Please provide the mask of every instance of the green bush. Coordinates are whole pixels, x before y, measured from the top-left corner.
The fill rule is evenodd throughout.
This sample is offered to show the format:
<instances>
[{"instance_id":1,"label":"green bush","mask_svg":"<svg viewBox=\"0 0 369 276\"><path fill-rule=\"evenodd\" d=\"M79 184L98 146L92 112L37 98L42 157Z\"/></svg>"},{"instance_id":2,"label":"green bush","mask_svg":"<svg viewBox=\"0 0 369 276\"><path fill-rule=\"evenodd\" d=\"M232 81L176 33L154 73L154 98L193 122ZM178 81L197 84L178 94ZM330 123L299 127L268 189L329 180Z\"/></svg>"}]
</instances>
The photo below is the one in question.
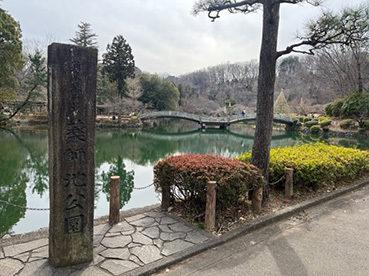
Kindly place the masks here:
<instances>
[{"instance_id":1,"label":"green bush","mask_svg":"<svg viewBox=\"0 0 369 276\"><path fill-rule=\"evenodd\" d=\"M320 122L320 127L323 128L327 127L327 126L331 125L331 123L332 121L328 119L326 119L318 122Z\"/></svg>"},{"instance_id":2,"label":"green bush","mask_svg":"<svg viewBox=\"0 0 369 276\"><path fill-rule=\"evenodd\" d=\"M320 131L320 126L318 125L314 125L310 127L310 132L313 133L319 133Z\"/></svg>"},{"instance_id":3,"label":"green bush","mask_svg":"<svg viewBox=\"0 0 369 276\"><path fill-rule=\"evenodd\" d=\"M294 183L295 187L304 186L318 187L326 183L344 180L354 180L364 173L369 173L369 151L361 151L356 149L346 148L320 143L312 144L296 145L292 147L277 148L270 151L270 162L269 181L274 182L280 179L285 173L286 168L294 168ZM251 159L251 153L250 150L236 159L249 163ZM283 185L283 182L278 185Z\"/></svg>"},{"instance_id":4,"label":"green bush","mask_svg":"<svg viewBox=\"0 0 369 276\"><path fill-rule=\"evenodd\" d=\"M353 125L354 127L354 121L351 119L347 119L340 121L340 124L339 124L342 129L348 129L352 127Z\"/></svg>"},{"instance_id":5,"label":"green bush","mask_svg":"<svg viewBox=\"0 0 369 276\"><path fill-rule=\"evenodd\" d=\"M307 117L305 116L293 116L293 118L299 120L297 121L302 122L305 120L303 119Z\"/></svg>"},{"instance_id":6,"label":"green bush","mask_svg":"<svg viewBox=\"0 0 369 276\"><path fill-rule=\"evenodd\" d=\"M312 120L312 118L308 117L304 117L303 120L304 124L305 123Z\"/></svg>"},{"instance_id":7,"label":"green bush","mask_svg":"<svg viewBox=\"0 0 369 276\"><path fill-rule=\"evenodd\" d=\"M157 191L159 191L168 184L171 189L171 202L177 200L186 201L188 206L196 206L202 213L205 209L206 199L206 185L209 180L217 182L217 208L226 208L242 202L246 197L248 191L265 184L260 170L255 166L233 159L213 155L189 154L183 155L172 156L159 161L154 167L154 184Z\"/></svg>"},{"instance_id":8,"label":"green bush","mask_svg":"<svg viewBox=\"0 0 369 276\"><path fill-rule=\"evenodd\" d=\"M319 116L318 119L319 123L323 122L321 121L329 120L329 117L325 116Z\"/></svg>"},{"instance_id":9,"label":"green bush","mask_svg":"<svg viewBox=\"0 0 369 276\"><path fill-rule=\"evenodd\" d=\"M316 120L310 120L312 121L307 121L305 124L305 126L309 128L315 125L318 125L320 123Z\"/></svg>"},{"instance_id":10,"label":"green bush","mask_svg":"<svg viewBox=\"0 0 369 276\"><path fill-rule=\"evenodd\" d=\"M325 111L326 115L331 116L337 117L341 115L341 109L344 103L344 99L339 99L335 101L335 102L327 104L326 108L325 106Z\"/></svg>"}]
</instances>

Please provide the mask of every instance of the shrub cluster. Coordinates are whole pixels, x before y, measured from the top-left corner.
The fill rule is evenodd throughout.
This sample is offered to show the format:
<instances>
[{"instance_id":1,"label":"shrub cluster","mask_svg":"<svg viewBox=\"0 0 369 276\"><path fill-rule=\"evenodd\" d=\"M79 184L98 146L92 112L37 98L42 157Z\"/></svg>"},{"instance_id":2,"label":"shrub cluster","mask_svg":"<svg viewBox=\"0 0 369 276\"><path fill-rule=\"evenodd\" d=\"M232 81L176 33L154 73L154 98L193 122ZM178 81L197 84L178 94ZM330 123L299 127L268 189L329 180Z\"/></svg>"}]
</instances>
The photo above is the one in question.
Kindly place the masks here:
<instances>
[{"instance_id":1,"label":"shrub cluster","mask_svg":"<svg viewBox=\"0 0 369 276\"><path fill-rule=\"evenodd\" d=\"M328 119L324 119L326 120L322 120L318 121L320 122L320 127L323 128L328 126L331 125L332 121Z\"/></svg>"},{"instance_id":2,"label":"shrub cluster","mask_svg":"<svg viewBox=\"0 0 369 276\"><path fill-rule=\"evenodd\" d=\"M310 128L310 132L312 133L316 133L315 134L320 132L320 128L319 125L312 125Z\"/></svg>"},{"instance_id":3,"label":"shrub cluster","mask_svg":"<svg viewBox=\"0 0 369 276\"><path fill-rule=\"evenodd\" d=\"M354 121L351 119L346 119L341 121L340 122L340 127L343 129L348 129L353 126L354 126Z\"/></svg>"},{"instance_id":4,"label":"shrub cluster","mask_svg":"<svg viewBox=\"0 0 369 276\"><path fill-rule=\"evenodd\" d=\"M305 126L309 128L315 125L318 125L319 124L318 120L315 119L305 122Z\"/></svg>"},{"instance_id":5,"label":"shrub cluster","mask_svg":"<svg viewBox=\"0 0 369 276\"><path fill-rule=\"evenodd\" d=\"M180 200L187 201L191 206L195 206L204 211L206 200L206 185L208 181L217 181L217 208L227 208L245 199L248 190L264 185L264 180L260 171L257 167L237 160L213 155L188 154L172 156L159 161L154 167L154 184L157 191L160 191L164 186L169 184L171 188L171 200Z\"/></svg>"},{"instance_id":6,"label":"shrub cluster","mask_svg":"<svg viewBox=\"0 0 369 276\"><path fill-rule=\"evenodd\" d=\"M298 187L300 185L308 186L316 188L326 183L344 180L353 180L361 175L360 174L369 172L369 152L335 146L322 143L298 145L291 147L278 148L270 150L270 182L276 181L283 176L287 167L294 169L294 185ZM251 158L251 152L247 152L236 159L249 163Z\"/></svg>"}]
</instances>

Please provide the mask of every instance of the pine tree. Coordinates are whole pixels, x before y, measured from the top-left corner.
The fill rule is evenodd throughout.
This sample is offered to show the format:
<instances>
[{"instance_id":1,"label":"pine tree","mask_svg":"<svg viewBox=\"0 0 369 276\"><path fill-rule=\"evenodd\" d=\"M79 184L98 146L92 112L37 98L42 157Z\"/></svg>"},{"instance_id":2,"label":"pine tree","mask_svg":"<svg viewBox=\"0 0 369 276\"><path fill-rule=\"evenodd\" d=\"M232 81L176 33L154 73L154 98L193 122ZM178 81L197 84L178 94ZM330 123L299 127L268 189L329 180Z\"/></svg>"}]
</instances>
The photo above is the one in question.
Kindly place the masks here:
<instances>
[{"instance_id":1,"label":"pine tree","mask_svg":"<svg viewBox=\"0 0 369 276\"><path fill-rule=\"evenodd\" d=\"M79 31L77 31L74 38L70 39L70 41L79 46L97 48L97 42L96 37L98 36L94 33L92 33L91 26L91 24L84 22L80 22L82 23L78 24Z\"/></svg>"},{"instance_id":2,"label":"pine tree","mask_svg":"<svg viewBox=\"0 0 369 276\"><path fill-rule=\"evenodd\" d=\"M112 44L107 44L107 52L103 54L103 74L107 74L111 82L116 82L118 90L119 95L123 98L126 94L126 78L134 78L135 74L135 65L134 58L132 54L132 50L130 46L123 37L122 35L117 35L113 40Z\"/></svg>"}]
</instances>

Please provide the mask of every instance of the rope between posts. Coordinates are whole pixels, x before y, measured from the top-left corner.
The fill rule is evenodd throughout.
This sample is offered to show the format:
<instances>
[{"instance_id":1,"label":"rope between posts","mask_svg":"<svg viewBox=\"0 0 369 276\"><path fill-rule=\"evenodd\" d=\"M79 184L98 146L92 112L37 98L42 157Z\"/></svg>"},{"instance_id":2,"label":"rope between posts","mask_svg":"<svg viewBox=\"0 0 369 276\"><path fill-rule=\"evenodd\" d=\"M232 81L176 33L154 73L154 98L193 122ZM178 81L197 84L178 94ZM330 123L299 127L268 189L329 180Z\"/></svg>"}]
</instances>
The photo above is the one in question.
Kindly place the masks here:
<instances>
[{"instance_id":1,"label":"rope between posts","mask_svg":"<svg viewBox=\"0 0 369 276\"><path fill-rule=\"evenodd\" d=\"M286 176L286 172L285 172L280 179L275 182L272 183L268 183L268 185L272 186L277 184L282 181L285 177Z\"/></svg>"},{"instance_id":2,"label":"rope between posts","mask_svg":"<svg viewBox=\"0 0 369 276\"><path fill-rule=\"evenodd\" d=\"M50 210L50 208L35 208L23 206L15 204L9 202L4 200L0 200L0 203L3 203L9 206L10 206L14 207L28 210L45 211Z\"/></svg>"},{"instance_id":3,"label":"rope between posts","mask_svg":"<svg viewBox=\"0 0 369 276\"><path fill-rule=\"evenodd\" d=\"M49 208L38 208L23 206L11 203L7 201L3 200L0 199L0 203L2 203L6 205L14 207L28 210L39 211L47 211L51 209ZM133 187L133 189L140 190L142 190L150 187L154 185L154 183L152 183L148 185L143 187ZM95 192L95 196L96 195L103 191L107 185L108 184L104 184L99 190ZM126 184L122 181L121 180L121 184L125 185Z\"/></svg>"}]
</instances>

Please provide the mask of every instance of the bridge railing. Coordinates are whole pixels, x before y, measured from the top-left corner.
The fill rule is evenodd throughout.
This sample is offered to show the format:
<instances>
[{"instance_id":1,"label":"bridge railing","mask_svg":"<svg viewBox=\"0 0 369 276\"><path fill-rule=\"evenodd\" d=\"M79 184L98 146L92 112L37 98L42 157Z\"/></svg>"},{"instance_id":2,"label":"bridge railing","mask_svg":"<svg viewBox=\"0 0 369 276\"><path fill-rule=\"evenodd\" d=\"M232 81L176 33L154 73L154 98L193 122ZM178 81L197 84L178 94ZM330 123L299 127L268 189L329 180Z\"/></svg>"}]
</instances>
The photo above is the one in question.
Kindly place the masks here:
<instances>
[{"instance_id":1,"label":"bridge railing","mask_svg":"<svg viewBox=\"0 0 369 276\"><path fill-rule=\"evenodd\" d=\"M252 120L256 119L256 113L251 113L238 115L234 115L225 117L220 117L202 116L194 114L184 112L176 111L157 111L155 112L145 113L140 116L141 119L157 118L164 117L171 117L185 119L195 121L199 123L218 124L230 124L241 121L246 120ZM274 114L273 119L278 122L284 123L291 124L296 120L292 118L284 115L278 114Z\"/></svg>"}]
</instances>

